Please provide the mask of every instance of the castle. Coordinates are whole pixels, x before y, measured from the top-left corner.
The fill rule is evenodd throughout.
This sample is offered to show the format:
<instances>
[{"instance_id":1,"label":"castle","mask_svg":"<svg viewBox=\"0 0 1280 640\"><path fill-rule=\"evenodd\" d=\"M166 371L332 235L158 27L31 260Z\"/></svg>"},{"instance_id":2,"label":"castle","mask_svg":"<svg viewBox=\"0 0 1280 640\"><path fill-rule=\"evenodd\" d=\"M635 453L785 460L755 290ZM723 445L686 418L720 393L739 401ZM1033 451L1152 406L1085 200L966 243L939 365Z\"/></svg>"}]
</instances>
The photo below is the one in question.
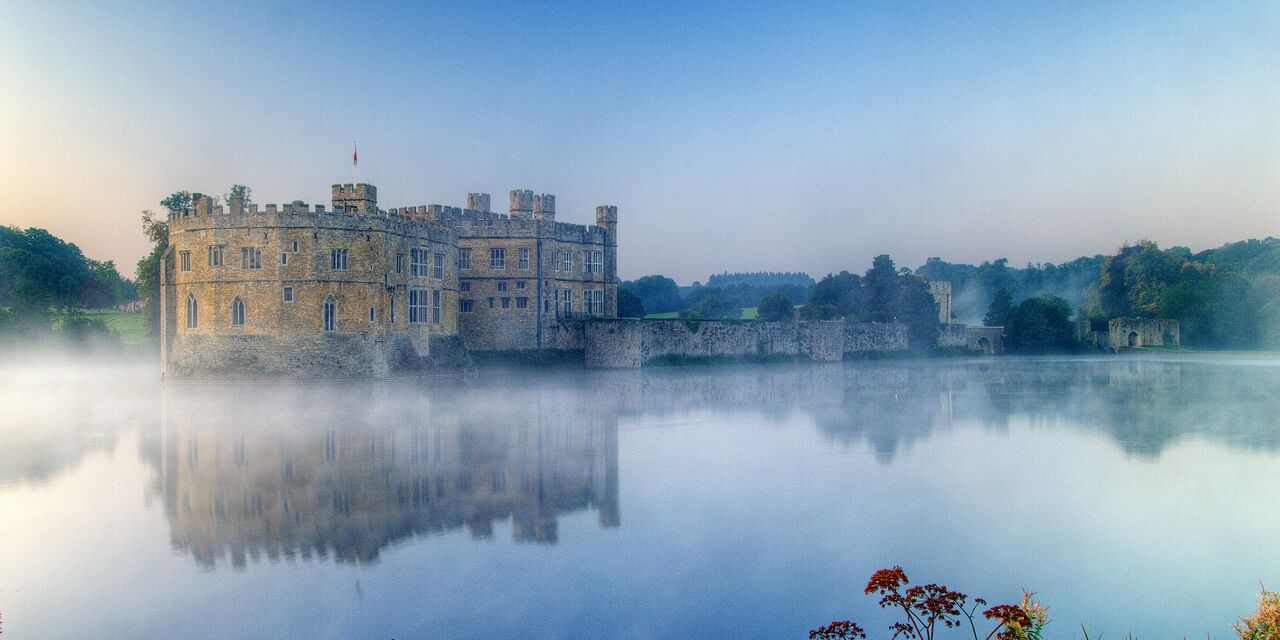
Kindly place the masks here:
<instances>
[{"instance_id":1,"label":"castle","mask_svg":"<svg viewBox=\"0 0 1280 640\"><path fill-rule=\"evenodd\" d=\"M617 316L617 207L597 206L594 226L556 221L555 195L513 190L507 214L491 212L489 193L469 193L466 208L435 205L380 209L373 184L332 184L331 209L298 201L261 208L232 196L224 206L205 194L193 194L191 206L169 216L169 244L161 269L161 359L165 378L276 376L316 378L359 378L466 369L472 352L582 351L583 323L589 317Z\"/></svg>"}]
</instances>

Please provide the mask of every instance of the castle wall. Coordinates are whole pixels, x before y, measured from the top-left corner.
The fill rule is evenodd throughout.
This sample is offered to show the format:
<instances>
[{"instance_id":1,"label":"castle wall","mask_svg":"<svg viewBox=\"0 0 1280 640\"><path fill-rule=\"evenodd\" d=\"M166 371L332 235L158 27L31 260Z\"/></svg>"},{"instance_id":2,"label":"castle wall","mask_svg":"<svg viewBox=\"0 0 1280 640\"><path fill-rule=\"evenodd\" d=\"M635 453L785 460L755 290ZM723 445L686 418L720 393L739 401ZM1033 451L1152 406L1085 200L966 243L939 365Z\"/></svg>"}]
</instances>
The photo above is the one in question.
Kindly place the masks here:
<instances>
[{"instance_id":1,"label":"castle wall","mask_svg":"<svg viewBox=\"0 0 1280 640\"><path fill-rule=\"evenodd\" d=\"M869 352L906 350L906 326L893 323L789 322L752 322L615 319L591 319L585 325L585 363L590 368L634 368L671 359L763 359L786 357L818 361L839 361L847 354Z\"/></svg>"},{"instance_id":2,"label":"castle wall","mask_svg":"<svg viewBox=\"0 0 1280 640\"><path fill-rule=\"evenodd\" d=\"M969 326L965 326L964 334L967 348L972 351L993 354L1004 353L1003 337L1004 333L1003 327Z\"/></svg>"},{"instance_id":3,"label":"castle wall","mask_svg":"<svg viewBox=\"0 0 1280 640\"><path fill-rule=\"evenodd\" d=\"M1180 327L1178 321L1169 319L1117 318L1108 322L1108 339L1111 349L1118 349L1136 347L1163 346L1173 346L1180 345Z\"/></svg>"}]
</instances>

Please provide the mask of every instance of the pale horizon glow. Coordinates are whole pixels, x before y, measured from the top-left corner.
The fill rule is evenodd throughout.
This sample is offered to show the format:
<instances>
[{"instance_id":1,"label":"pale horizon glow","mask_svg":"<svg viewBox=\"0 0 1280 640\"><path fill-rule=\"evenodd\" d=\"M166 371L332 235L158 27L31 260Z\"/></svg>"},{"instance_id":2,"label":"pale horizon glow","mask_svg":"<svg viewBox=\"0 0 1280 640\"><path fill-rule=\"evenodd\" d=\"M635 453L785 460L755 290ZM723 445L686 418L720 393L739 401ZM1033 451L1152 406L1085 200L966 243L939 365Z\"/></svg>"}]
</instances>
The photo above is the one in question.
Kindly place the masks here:
<instances>
[{"instance_id":1,"label":"pale horizon glow","mask_svg":"<svg viewBox=\"0 0 1280 640\"><path fill-rule=\"evenodd\" d=\"M0 23L0 64L9 79L0 106L0 224L44 227L98 259L112 259L128 277L148 248L137 219L175 189L221 194L234 182L252 186L256 203L328 203L330 183L351 181L351 141L360 144L359 179L378 186L380 207L464 203L467 191L491 192L495 210L505 210L508 190L521 187L557 194L558 220L591 224L597 203L619 206L619 274L626 279L657 272L687 283L724 270L863 271L880 252L913 269L930 256L972 264L1005 256L1015 265L1111 252L1123 242L1143 239L1200 249L1280 231L1280 3L1129 2L1121 5L942 3L867 5L661 4L315 5L211 3L198 7L10 2Z\"/></svg>"}]
</instances>

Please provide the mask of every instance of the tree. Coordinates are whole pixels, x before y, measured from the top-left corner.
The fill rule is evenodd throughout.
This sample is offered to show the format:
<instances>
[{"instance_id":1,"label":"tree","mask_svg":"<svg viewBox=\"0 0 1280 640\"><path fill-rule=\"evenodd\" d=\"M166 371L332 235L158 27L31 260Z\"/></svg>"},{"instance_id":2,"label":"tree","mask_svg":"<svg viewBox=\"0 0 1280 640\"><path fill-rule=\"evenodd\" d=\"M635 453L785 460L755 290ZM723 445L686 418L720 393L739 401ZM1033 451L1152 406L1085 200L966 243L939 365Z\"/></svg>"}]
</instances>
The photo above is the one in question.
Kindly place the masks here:
<instances>
[{"instance_id":1,"label":"tree","mask_svg":"<svg viewBox=\"0 0 1280 640\"><path fill-rule=\"evenodd\" d=\"M762 298L759 304L758 313L760 319L768 321L788 321L792 320L794 307L791 301L783 293L772 293Z\"/></svg>"},{"instance_id":2,"label":"tree","mask_svg":"<svg viewBox=\"0 0 1280 640\"><path fill-rule=\"evenodd\" d=\"M231 186L225 197L228 202L234 198L240 198L243 205L248 205L252 203L251 197L252 189L244 185L236 184Z\"/></svg>"},{"instance_id":3,"label":"tree","mask_svg":"<svg viewBox=\"0 0 1280 640\"><path fill-rule=\"evenodd\" d=\"M938 334L938 305L929 290L927 281L912 274L908 269L903 269L899 276L899 286L892 310L893 320L906 324L908 335L908 343L918 350L931 349L936 342Z\"/></svg>"},{"instance_id":4,"label":"tree","mask_svg":"<svg viewBox=\"0 0 1280 640\"><path fill-rule=\"evenodd\" d=\"M617 295L618 313L618 317L629 318L642 318L646 315L645 308L641 299L625 287L619 287Z\"/></svg>"},{"instance_id":5,"label":"tree","mask_svg":"<svg viewBox=\"0 0 1280 640\"><path fill-rule=\"evenodd\" d=\"M1047 294L1026 299L1010 310L1005 328L1005 343L1010 350L1034 353L1068 350L1075 346L1075 336L1071 320L1072 311L1070 305L1062 298Z\"/></svg>"},{"instance_id":6,"label":"tree","mask_svg":"<svg viewBox=\"0 0 1280 640\"><path fill-rule=\"evenodd\" d=\"M684 306L680 296L679 289L673 279L660 275L647 275L634 281L624 282L623 285L640 299L646 311L650 313L661 313L679 310Z\"/></svg>"},{"instance_id":7,"label":"tree","mask_svg":"<svg viewBox=\"0 0 1280 640\"><path fill-rule=\"evenodd\" d=\"M741 314L741 307L732 301L724 299L714 294L703 298L696 304L688 309L681 312L682 317L697 319L738 319Z\"/></svg>"},{"instance_id":8,"label":"tree","mask_svg":"<svg viewBox=\"0 0 1280 640\"><path fill-rule=\"evenodd\" d=\"M159 203L168 210L171 215L177 215L190 208L192 201L192 197L190 192L184 190L173 193Z\"/></svg>"},{"instance_id":9,"label":"tree","mask_svg":"<svg viewBox=\"0 0 1280 640\"><path fill-rule=\"evenodd\" d=\"M811 312L821 309L824 316L830 316L815 319L833 319L839 317L855 319L861 314L864 298L861 277L842 270L839 274L829 274L816 284L806 306L814 308Z\"/></svg>"},{"instance_id":10,"label":"tree","mask_svg":"<svg viewBox=\"0 0 1280 640\"><path fill-rule=\"evenodd\" d=\"M1012 307L1012 298L1007 289L1001 287L995 293L986 315L983 321L984 326L993 327L1005 326L1008 321L1008 317Z\"/></svg>"},{"instance_id":11,"label":"tree","mask_svg":"<svg viewBox=\"0 0 1280 640\"><path fill-rule=\"evenodd\" d=\"M144 210L142 214L142 223L144 234L154 245L152 251L138 262L135 277L135 281L139 298L144 304L149 333L153 336L158 336L160 331L160 308L159 304L160 278L163 256L168 249L168 224L167 219L158 218L151 210ZM182 200L178 197L182 192L178 192L161 202L167 207ZM187 199L188 204L190 199L188 194Z\"/></svg>"},{"instance_id":12,"label":"tree","mask_svg":"<svg viewBox=\"0 0 1280 640\"><path fill-rule=\"evenodd\" d=\"M860 319L875 322L892 322L894 317L894 307L898 297L898 289L900 285L899 275L890 256L884 254L874 257L872 268L865 273L862 283L865 294L865 315Z\"/></svg>"}]
</instances>

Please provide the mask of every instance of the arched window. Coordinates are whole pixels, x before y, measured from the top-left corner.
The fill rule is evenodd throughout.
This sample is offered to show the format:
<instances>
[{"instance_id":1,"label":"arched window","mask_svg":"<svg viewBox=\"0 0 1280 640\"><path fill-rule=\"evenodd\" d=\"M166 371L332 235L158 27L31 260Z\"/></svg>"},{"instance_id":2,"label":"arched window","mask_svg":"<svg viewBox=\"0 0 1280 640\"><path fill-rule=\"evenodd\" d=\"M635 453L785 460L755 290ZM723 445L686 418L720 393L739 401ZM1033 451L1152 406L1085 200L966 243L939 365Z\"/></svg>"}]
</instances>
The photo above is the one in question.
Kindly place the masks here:
<instances>
[{"instance_id":1,"label":"arched window","mask_svg":"<svg viewBox=\"0 0 1280 640\"><path fill-rule=\"evenodd\" d=\"M188 294L186 301L186 327L189 329L197 328L198 324L198 305L195 298L192 294Z\"/></svg>"},{"instance_id":2,"label":"arched window","mask_svg":"<svg viewBox=\"0 0 1280 640\"><path fill-rule=\"evenodd\" d=\"M235 297L231 306L231 324L237 326L242 326L245 322L245 305L243 301L240 297Z\"/></svg>"},{"instance_id":3,"label":"arched window","mask_svg":"<svg viewBox=\"0 0 1280 640\"><path fill-rule=\"evenodd\" d=\"M334 331L336 328L336 303L331 296L325 299L323 306L323 331Z\"/></svg>"}]
</instances>

